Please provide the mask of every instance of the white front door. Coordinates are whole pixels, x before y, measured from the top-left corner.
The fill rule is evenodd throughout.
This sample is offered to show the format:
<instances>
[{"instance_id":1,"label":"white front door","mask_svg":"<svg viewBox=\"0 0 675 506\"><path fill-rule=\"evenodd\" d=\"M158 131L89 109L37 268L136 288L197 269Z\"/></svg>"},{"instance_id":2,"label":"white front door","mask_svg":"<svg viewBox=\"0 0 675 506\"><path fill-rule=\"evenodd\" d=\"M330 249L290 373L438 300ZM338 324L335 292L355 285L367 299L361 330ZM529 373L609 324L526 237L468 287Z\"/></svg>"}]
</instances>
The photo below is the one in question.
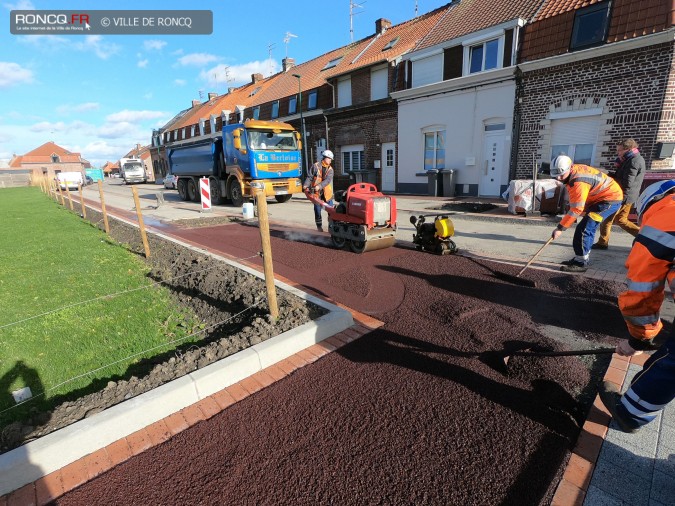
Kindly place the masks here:
<instances>
[{"instance_id":1,"label":"white front door","mask_svg":"<svg viewBox=\"0 0 675 506\"><path fill-rule=\"evenodd\" d=\"M502 130L495 132L485 132L484 142L483 163L481 176L479 186L479 196L499 196L502 177L505 171L505 158L504 154L505 134Z\"/></svg>"},{"instance_id":2,"label":"white front door","mask_svg":"<svg viewBox=\"0 0 675 506\"><path fill-rule=\"evenodd\" d=\"M395 172L396 162L395 157L396 151L396 147L395 143L383 143L382 146L381 160L382 174L382 185L381 192L388 192L392 193L396 191L396 179Z\"/></svg>"}]
</instances>

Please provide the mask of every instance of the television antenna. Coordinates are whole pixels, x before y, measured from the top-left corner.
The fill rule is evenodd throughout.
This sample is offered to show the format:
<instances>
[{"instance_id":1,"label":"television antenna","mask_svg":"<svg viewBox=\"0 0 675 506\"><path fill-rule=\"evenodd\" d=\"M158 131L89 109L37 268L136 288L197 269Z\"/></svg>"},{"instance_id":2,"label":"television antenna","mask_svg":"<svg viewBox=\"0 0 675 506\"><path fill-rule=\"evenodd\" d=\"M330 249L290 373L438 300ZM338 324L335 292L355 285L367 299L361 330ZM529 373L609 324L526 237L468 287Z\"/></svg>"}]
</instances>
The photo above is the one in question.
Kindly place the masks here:
<instances>
[{"instance_id":1,"label":"television antenna","mask_svg":"<svg viewBox=\"0 0 675 506\"><path fill-rule=\"evenodd\" d=\"M286 50L286 58L288 58L288 45L292 37L293 38L297 38L298 36L290 32L286 32L286 34L283 40L284 44L285 42Z\"/></svg>"},{"instance_id":2,"label":"television antenna","mask_svg":"<svg viewBox=\"0 0 675 506\"><path fill-rule=\"evenodd\" d=\"M363 5L355 2L352 0L350 0L350 35L351 41L352 43L354 39L353 32L353 16L357 14L362 13L360 12L354 13L354 8L363 8ZM365 3L365 0L364 1L363 3Z\"/></svg>"},{"instance_id":3,"label":"television antenna","mask_svg":"<svg viewBox=\"0 0 675 506\"><path fill-rule=\"evenodd\" d=\"M269 75L271 76L273 72L272 63L272 50L276 47L276 43L269 43L268 46L268 50L269 70Z\"/></svg>"},{"instance_id":4,"label":"television antenna","mask_svg":"<svg viewBox=\"0 0 675 506\"><path fill-rule=\"evenodd\" d=\"M418 4L417 0L415 2L415 17L419 16L418 15Z\"/></svg>"}]
</instances>

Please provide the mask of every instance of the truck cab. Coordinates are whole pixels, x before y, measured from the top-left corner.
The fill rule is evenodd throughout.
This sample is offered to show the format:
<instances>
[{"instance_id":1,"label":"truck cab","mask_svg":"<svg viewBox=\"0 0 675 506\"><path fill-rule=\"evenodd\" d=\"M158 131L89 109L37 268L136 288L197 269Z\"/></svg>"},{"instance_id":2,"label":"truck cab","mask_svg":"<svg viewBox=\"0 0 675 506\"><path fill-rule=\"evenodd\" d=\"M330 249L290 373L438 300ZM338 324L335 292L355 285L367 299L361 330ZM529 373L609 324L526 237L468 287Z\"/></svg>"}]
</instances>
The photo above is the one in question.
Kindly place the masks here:
<instances>
[{"instance_id":1,"label":"truck cab","mask_svg":"<svg viewBox=\"0 0 675 506\"><path fill-rule=\"evenodd\" d=\"M125 184L136 183L147 183L147 178L144 167L140 159L130 158L122 158L120 161L120 172L121 176L124 180Z\"/></svg>"},{"instance_id":2,"label":"truck cab","mask_svg":"<svg viewBox=\"0 0 675 506\"><path fill-rule=\"evenodd\" d=\"M185 200L199 201L199 178L210 178L211 200L216 205L227 199L235 206L241 206L245 198L252 197L255 188L263 190L266 196L274 197L279 202L285 202L302 190L301 145L300 137L290 124L274 121L247 120L243 123L224 125L221 135L190 140L168 147L167 151L171 172L178 177L177 188L180 196Z\"/></svg>"}]
</instances>

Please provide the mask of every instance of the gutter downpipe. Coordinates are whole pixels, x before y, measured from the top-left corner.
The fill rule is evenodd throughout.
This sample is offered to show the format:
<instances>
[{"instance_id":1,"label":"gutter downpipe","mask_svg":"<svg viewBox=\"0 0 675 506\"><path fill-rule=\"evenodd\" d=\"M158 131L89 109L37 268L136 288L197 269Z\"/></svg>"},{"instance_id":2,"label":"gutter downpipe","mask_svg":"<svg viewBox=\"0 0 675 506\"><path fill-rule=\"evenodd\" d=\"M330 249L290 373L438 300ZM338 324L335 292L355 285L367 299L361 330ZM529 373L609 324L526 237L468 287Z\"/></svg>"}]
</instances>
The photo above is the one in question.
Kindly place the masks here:
<instances>
[{"instance_id":1,"label":"gutter downpipe","mask_svg":"<svg viewBox=\"0 0 675 506\"><path fill-rule=\"evenodd\" d=\"M330 149L329 145L329 141L328 134L329 133L328 120L327 116L324 113L323 116L325 123L326 146L326 149ZM335 109L335 88L333 84L331 84L327 79L326 82L331 88L332 90L332 109Z\"/></svg>"}]
</instances>

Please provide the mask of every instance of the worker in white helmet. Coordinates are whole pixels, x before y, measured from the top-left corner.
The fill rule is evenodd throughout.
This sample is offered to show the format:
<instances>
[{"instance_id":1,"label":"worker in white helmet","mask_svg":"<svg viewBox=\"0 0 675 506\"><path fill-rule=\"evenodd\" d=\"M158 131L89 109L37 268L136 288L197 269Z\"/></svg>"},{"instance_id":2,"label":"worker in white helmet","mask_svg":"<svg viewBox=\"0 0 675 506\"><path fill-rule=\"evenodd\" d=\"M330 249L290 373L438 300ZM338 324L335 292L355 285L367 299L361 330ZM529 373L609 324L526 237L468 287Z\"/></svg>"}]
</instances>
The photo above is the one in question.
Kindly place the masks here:
<instances>
[{"instance_id":1,"label":"worker in white helmet","mask_svg":"<svg viewBox=\"0 0 675 506\"><path fill-rule=\"evenodd\" d=\"M580 164L574 164L570 157L561 154L553 160L550 170L551 176L566 185L569 197L569 209L551 234L552 240L556 239L566 230L580 218L573 237L573 246L575 257L562 263L561 270L567 272L582 272L586 271L596 231L603 220L617 211L620 207L623 200L623 191L617 182L598 169Z\"/></svg>"},{"instance_id":2,"label":"worker in white helmet","mask_svg":"<svg viewBox=\"0 0 675 506\"><path fill-rule=\"evenodd\" d=\"M313 164L310 168L306 179L303 185L303 191L313 193L321 200L331 205L334 205L333 198L333 173L332 162L334 158L333 152L325 149L322 153L322 160ZM318 204L314 204L314 213L317 230L323 231L322 218L321 210L322 206Z\"/></svg>"}]
</instances>

